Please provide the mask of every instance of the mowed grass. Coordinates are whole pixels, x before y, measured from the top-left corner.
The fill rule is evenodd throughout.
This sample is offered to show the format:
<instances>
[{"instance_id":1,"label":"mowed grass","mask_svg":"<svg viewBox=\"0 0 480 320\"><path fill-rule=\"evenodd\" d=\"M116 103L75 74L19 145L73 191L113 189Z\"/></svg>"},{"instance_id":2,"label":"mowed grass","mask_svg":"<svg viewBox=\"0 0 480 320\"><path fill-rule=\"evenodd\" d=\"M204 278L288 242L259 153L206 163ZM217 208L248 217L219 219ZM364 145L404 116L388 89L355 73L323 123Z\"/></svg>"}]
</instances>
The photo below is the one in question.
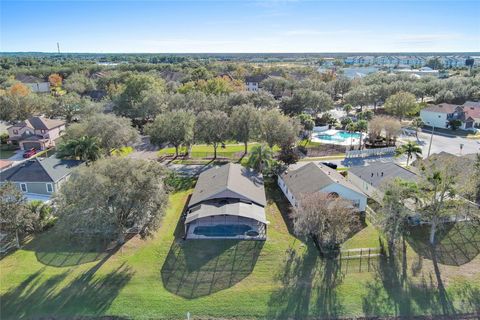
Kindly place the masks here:
<instances>
[{"instance_id":1,"label":"mowed grass","mask_svg":"<svg viewBox=\"0 0 480 320\"><path fill-rule=\"evenodd\" d=\"M233 158L234 157L238 158L242 157L245 149L244 144L234 143L227 143L223 149L220 145L217 149L217 157ZM191 158L204 158L213 157L214 153L214 149L212 145L201 144L197 144L192 147L190 155ZM165 148L158 151L159 156L166 155L175 155L175 148L169 147L170 148ZM250 152L253 147L260 144L256 142L252 142L248 144L247 149ZM185 146L178 149L180 154L184 153L188 150ZM279 151L279 147L274 146L273 151Z\"/></svg>"},{"instance_id":2,"label":"mowed grass","mask_svg":"<svg viewBox=\"0 0 480 320\"><path fill-rule=\"evenodd\" d=\"M69 317L81 315L89 316L114 315L137 319L155 318L170 319L185 318L188 311L193 318L235 318L302 319L310 316L323 317L399 314L436 314L442 311L435 286L409 274L404 282L396 281L402 273L381 259L366 268L362 265L333 260L322 260L312 242L292 236L286 201L275 186L268 186L267 193L268 240L264 242L250 241L181 241L182 226L179 222L180 215L191 190L182 191L171 195L169 208L161 227L153 238L145 240L134 238L120 249L109 253L101 250L103 243L89 250L76 246L70 246L56 238L54 229L35 238L21 249L0 260L1 319L14 319L38 317L51 315ZM474 281L467 283L459 279L449 287L449 293L457 311L469 311L478 306L478 274ZM372 226L368 226L345 243L348 248L377 246L378 233ZM409 261L413 262L413 251L409 248Z\"/></svg>"}]
</instances>

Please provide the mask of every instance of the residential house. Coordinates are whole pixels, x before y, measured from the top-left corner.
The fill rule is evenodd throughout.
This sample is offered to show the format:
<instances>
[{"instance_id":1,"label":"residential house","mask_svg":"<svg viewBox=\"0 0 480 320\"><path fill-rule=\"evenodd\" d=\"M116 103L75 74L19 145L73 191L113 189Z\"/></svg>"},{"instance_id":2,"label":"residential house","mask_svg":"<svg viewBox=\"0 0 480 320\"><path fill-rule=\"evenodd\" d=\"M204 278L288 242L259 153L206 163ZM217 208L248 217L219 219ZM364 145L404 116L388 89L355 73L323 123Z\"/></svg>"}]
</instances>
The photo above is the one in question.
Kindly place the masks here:
<instances>
[{"instance_id":1,"label":"residential house","mask_svg":"<svg viewBox=\"0 0 480 320\"><path fill-rule=\"evenodd\" d=\"M298 208L302 197L305 194L320 192L328 194L334 194L351 201L360 211L365 211L367 199L367 196L358 188L346 179L337 171L319 163L311 162L295 170L287 171L278 177L277 183L293 207Z\"/></svg>"},{"instance_id":2,"label":"residential house","mask_svg":"<svg viewBox=\"0 0 480 320\"><path fill-rule=\"evenodd\" d=\"M384 189L388 182L396 178L412 182L417 182L419 178L416 173L412 172L393 162L373 162L366 166L358 166L349 168L347 178L348 180L365 194L379 202L382 201L384 194Z\"/></svg>"},{"instance_id":3,"label":"residential house","mask_svg":"<svg viewBox=\"0 0 480 320\"><path fill-rule=\"evenodd\" d=\"M480 102L467 101L462 105L463 107L463 111L470 117L474 120L474 127L480 129Z\"/></svg>"},{"instance_id":4,"label":"residential house","mask_svg":"<svg viewBox=\"0 0 480 320\"><path fill-rule=\"evenodd\" d=\"M261 82L267 78L269 77L266 75L255 75L253 76L248 76L245 78L245 82L247 91L258 91L261 87Z\"/></svg>"},{"instance_id":5,"label":"residential house","mask_svg":"<svg viewBox=\"0 0 480 320\"><path fill-rule=\"evenodd\" d=\"M23 75L16 75L16 80L21 82L25 85L29 87L32 92L39 93L46 93L50 92L50 84L49 82L39 78L33 76Z\"/></svg>"},{"instance_id":6,"label":"residential house","mask_svg":"<svg viewBox=\"0 0 480 320\"><path fill-rule=\"evenodd\" d=\"M265 212L266 200L262 176L238 164L230 163L219 167L214 167L201 173L196 184L195 189L190 199L186 210L185 223L185 239L243 239L266 240L267 222Z\"/></svg>"},{"instance_id":7,"label":"residential house","mask_svg":"<svg viewBox=\"0 0 480 320\"><path fill-rule=\"evenodd\" d=\"M50 119L39 116L35 116L7 128L9 136L9 143L18 144L22 150L27 150L33 148L40 150L55 146L57 139L62 135L65 130L65 122L61 120Z\"/></svg>"},{"instance_id":8,"label":"residential house","mask_svg":"<svg viewBox=\"0 0 480 320\"><path fill-rule=\"evenodd\" d=\"M431 105L420 111L420 116L422 120L426 125L438 128L450 128L449 122L452 120L459 120L461 124L460 128L464 130L474 130L475 127L480 127L480 123L478 120L480 117L480 105L474 102L468 102L463 105L460 105L444 103L436 105Z\"/></svg>"},{"instance_id":9,"label":"residential house","mask_svg":"<svg viewBox=\"0 0 480 320\"><path fill-rule=\"evenodd\" d=\"M80 165L83 162L75 160L62 160L54 156L47 158L36 158L22 162L22 163L0 172L0 184L11 182L15 184L18 189L24 193L28 200L37 200L48 201L53 193L59 190L64 182L67 181L73 169Z\"/></svg>"}]
</instances>

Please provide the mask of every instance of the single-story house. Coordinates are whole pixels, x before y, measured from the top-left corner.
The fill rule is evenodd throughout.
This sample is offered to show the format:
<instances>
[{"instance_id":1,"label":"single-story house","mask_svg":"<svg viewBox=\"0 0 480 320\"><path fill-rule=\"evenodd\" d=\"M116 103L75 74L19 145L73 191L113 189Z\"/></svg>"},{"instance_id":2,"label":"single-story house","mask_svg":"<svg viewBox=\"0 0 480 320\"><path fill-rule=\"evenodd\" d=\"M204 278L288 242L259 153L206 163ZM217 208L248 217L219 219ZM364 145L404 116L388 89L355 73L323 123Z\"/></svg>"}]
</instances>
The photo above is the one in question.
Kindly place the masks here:
<instances>
[{"instance_id":1,"label":"single-story house","mask_svg":"<svg viewBox=\"0 0 480 320\"><path fill-rule=\"evenodd\" d=\"M444 103L436 105L431 105L425 108L420 111L420 116L422 120L426 125L438 128L450 128L449 122L452 120L459 120L461 123L460 129L467 130L474 130L475 127L480 128L480 104L473 102L467 102L463 105L459 105Z\"/></svg>"},{"instance_id":2,"label":"single-story house","mask_svg":"<svg viewBox=\"0 0 480 320\"><path fill-rule=\"evenodd\" d=\"M337 171L322 164L311 162L295 170L285 172L278 177L277 183L293 207L298 208L301 197L305 194L320 192L337 195L344 199L349 200L361 211L365 211L367 202L367 196L358 188L346 179Z\"/></svg>"},{"instance_id":3,"label":"single-story house","mask_svg":"<svg viewBox=\"0 0 480 320\"><path fill-rule=\"evenodd\" d=\"M18 144L22 150L27 150L33 148L40 150L55 146L56 140L62 135L65 130L65 121L62 120L50 119L39 116L35 116L7 128L9 136L9 143Z\"/></svg>"},{"instance_id":4,"label":"single-story house","mask_svg":"<svg viewBox=\"0 0 480 320\"><path fill-rule=\"evenodd\" d=\"M47 158L36 158L29 160L23 162L4 171L0 172L0 183L12 182L24 193L28 200L37 200L48 201L53 193L59 190L64 182L67 181L74 168L78 167L83 162L76 160L67 160L59 159L54 156Z\"/></svg>"},{"instance_id":5,"label":"single-story house","mask_svg":"<svg viewBox=\"0 0 480 320\"><path fill-rule=\"evenodd\" d=\"M392 162L375 162L365 166L358 166L349 168L348 172L347 179L364 193L377 201L382 201L384 194L384 188L388 182L396 178L400 178L406 181L415 182L419 181L419 176L415 173L402 167L402 166Z\"/></svg>"},{"instance_id":6,"label":"single-story house","mask_svg":"<svg viewBox=\"0 0 480 320\"><path fill-rule=\"evenodd\" d=\"M225 165L209 169L201 173L196 184L195 189L190 199L186 210L185 221L185 239L245 239L266 240L267 222L265 212L266 200L262 176L238 164L229 163Z\"/></svg>"}]
</instances>

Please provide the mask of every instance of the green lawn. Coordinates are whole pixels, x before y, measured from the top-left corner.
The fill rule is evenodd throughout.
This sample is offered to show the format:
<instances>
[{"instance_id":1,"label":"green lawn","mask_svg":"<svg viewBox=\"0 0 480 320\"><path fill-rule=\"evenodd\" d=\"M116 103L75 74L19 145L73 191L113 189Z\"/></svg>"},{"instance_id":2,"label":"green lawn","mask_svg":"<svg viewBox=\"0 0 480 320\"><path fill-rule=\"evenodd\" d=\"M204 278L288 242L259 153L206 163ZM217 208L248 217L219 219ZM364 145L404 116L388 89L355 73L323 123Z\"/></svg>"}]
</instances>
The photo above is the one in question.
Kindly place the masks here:
<instances>
[{"instance_id":1,"label":"green lawn","mask_svg":"<svg viewBox=\"0 0 480 320\"><path fill-rule=\"evenodd\" d=\"M415 252L408 246L406 274L385 259L375 259L369 262L325 260L319 257L318 251L311 242L296 238L291 232L286 201L275 186L267 188L268 240L264 242L250 241L183 241L179 238L182 229L179 218L190 190L179 191L171 196L169 209L155 238L144 240L133 238L120 250L108 253L102 250L105 244L75 246L57 236L54 229L36 237L22 248L0 260L1 319L19 319L52 315L69 317L83 315L91 316L114 315L132 318L161 318L174 319L185 318L188 311L195 318L237 318L300 319L310 316L345 316L399 314L403 315L441 313L442 309L436 287L428 277L430 270L425 266L422 272L414 274L410 271L416 260ZM460 273L447 287L448 297L458 312L479 308L480 278L477 270L474 280L465 281ZM378 233L372 226L368 226L345 243L346 248L378 247ZM177 188L184 189L191 185L188 181ZM424 234L419 236L419 242L424 240ZM469 263L479 263L477 257Z\"/></svg>"},{"instance_id":2,"label":"green lawn","mask_svg":"<svg viewBox=\"0 0 480 320\"><path fill-rule=\"evenodd\" d=\"M13 147L11 145L7 145L3 144L1 145L0 146L0 159L7 159L14 155L16 153L14 152L18 150L18 147L11 148Z\"/></svg>"},{"instance_id":3,"label":"green lawn","mask_svg":"<svg viewBox=\"0 0 480 320\"><path fill-rule=\"evenodd\" d=\"M217 157L236 158L242 157L244 150L244 145L235 143L229 143L225 145L225 148L219 147L217 149ZM214 151L213 146L209 145L202 144L198 144L193 146L190 156L192 158L202 158L213 157ZM172 147L168 148L164 148L159 151L159 156L166 155L170 155L175 154L175 148ZM255 145L259 144L255 142L253 142L248 144L248 151L250 151ZM179 153L186 153L186 148L184 147L179 148ZM276 145L273 149L274 151L278 151L279 149Z\"/></svg>"}]
</instances>

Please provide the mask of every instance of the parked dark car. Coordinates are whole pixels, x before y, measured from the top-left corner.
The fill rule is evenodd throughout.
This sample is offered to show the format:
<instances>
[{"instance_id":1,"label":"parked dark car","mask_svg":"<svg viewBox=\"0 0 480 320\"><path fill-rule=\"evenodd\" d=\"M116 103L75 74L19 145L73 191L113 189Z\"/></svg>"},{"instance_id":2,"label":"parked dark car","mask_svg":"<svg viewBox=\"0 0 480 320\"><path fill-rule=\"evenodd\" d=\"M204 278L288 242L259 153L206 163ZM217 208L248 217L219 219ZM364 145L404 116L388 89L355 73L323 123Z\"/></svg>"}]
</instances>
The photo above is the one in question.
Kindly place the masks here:
<instances>
[{"instance_id":1,"label":"parked dark car","mask_svg":"<svg viewBox=\"0 0 480 320\"><path fill-rule=\"evenodd\" d=\"M37 152L35 148L32 148L24 152L23 157L24 158L29 158L36 154Z\"/></svg>"},{"instance_id":2,"label":"parked dark car","mask_svg":"<svg viewBox=\"0 0 480 320\"><path fill-rule=\"evenodd\" d=\"M337 169L338 166L336 164L329 162L322 162L322 164L329 167L333 169Z\"/></svg>"}]
</instances>

